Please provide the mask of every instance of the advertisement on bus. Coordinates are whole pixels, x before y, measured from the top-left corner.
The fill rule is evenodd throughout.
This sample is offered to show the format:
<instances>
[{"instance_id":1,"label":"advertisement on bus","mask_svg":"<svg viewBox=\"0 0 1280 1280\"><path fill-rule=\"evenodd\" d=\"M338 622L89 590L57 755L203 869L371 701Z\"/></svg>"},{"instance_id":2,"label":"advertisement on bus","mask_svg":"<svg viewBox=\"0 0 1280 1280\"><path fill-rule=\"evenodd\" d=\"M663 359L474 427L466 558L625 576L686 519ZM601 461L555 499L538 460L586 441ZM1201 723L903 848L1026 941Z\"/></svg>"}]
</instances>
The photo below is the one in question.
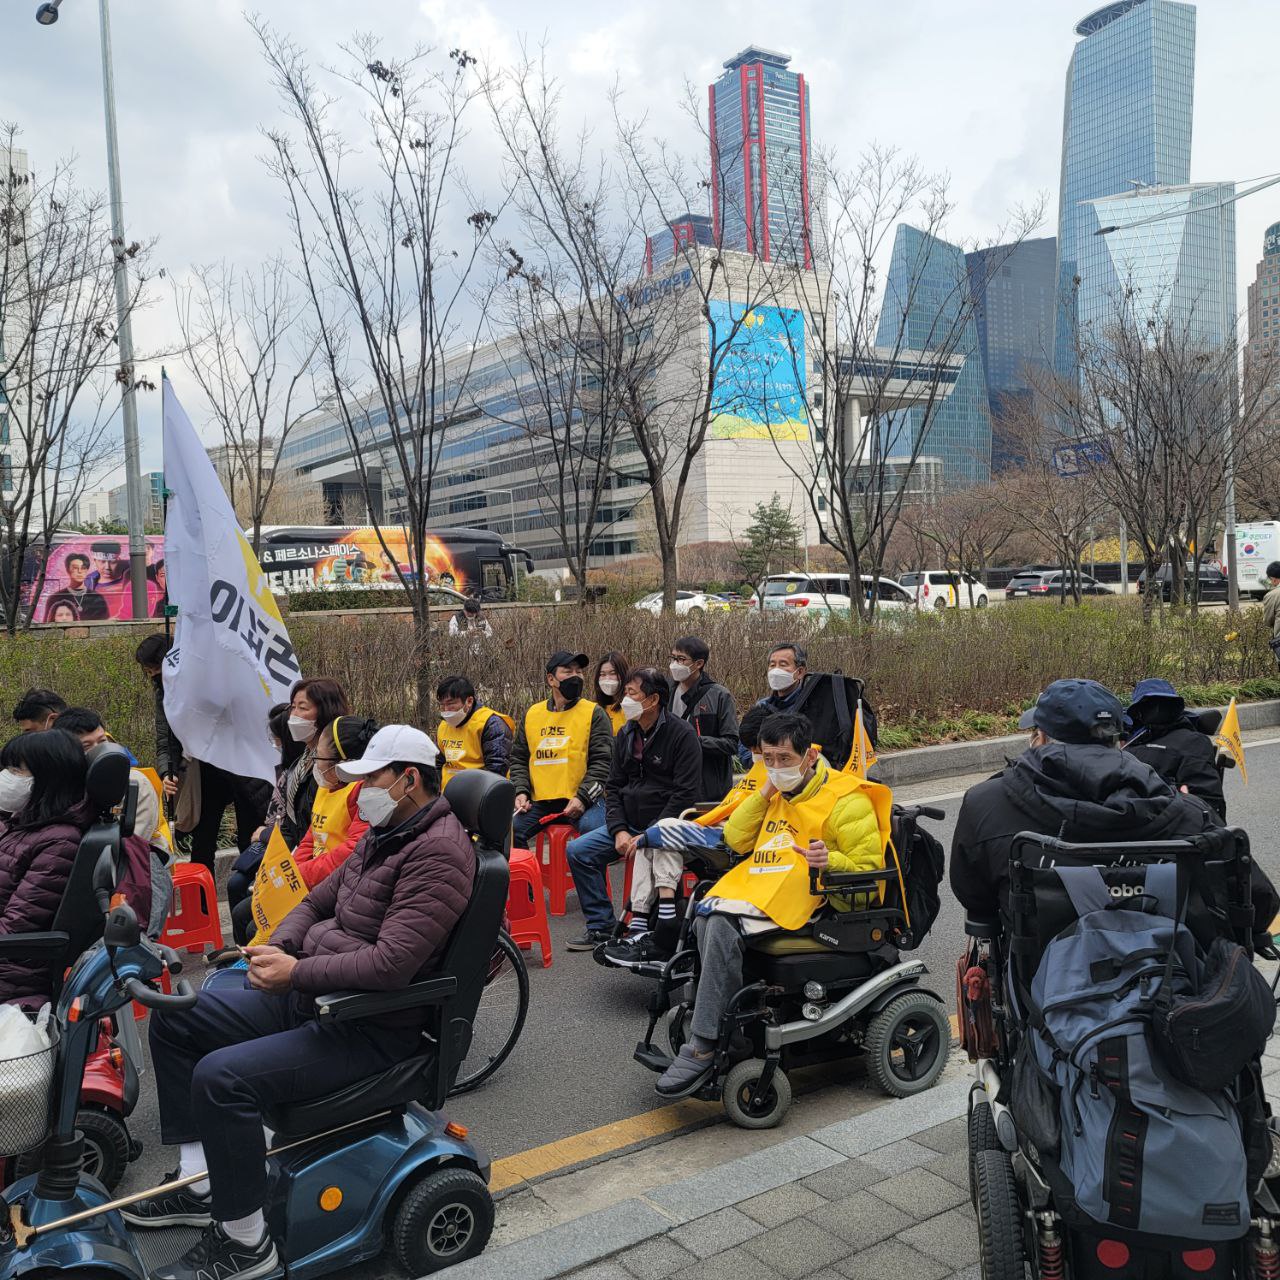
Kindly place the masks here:
<instances>
[{"instance_id":1,"label":"advertisement on bus","mask_svg":"<svg viewBox=\"0 0 1280 1280\"><path fill-rule=\"evenodd\" d=\"M39 554L29 552L23 576L23 601L36 622L65 624L133 618L128 539L125 535L76 535L59 535L45 563L44 583L37 603L34 598L39 578ZM154 535L146 537L147 591L148 617L163 617L166 583L162 536Z\"/></svg>"},{"instance_id":2,"label":"advertisement on bus","mask_svg":"<svg viewBox=\"0 0 1280 1280\"><path fill-rule=\"evenodd\" d=\"M400 586L401 574L412 579L414 571L407 530L384 528L381 541L373 526L330 528L284 528L264 530L259 559L273 591L282 592L343 587ZM449 550L439 538L428 535L426 549L428 581L462 590L462 576Z\"/></svg>"}]
</instances>

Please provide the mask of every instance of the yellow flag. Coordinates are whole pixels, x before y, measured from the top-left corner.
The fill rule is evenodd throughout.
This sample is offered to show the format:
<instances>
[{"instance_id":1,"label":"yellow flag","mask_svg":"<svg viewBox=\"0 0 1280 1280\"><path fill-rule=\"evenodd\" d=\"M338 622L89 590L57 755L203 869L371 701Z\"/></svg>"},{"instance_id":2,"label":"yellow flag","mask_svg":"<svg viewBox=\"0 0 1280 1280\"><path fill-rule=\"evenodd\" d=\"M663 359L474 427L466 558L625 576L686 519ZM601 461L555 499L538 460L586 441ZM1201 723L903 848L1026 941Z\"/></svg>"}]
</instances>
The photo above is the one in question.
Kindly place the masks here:
<instances>
[{"instance_id":1,"label":"yellow flag","mask_svg":"<svg viewBox=\"0 0 1280 1280\"><path fill-rule=\"evenodd\" d=\"M859 703L855 718L852 749L843 771L865 779L869 768L878 758L865 727L862 708Z\"/></svg>"},{"instance_id":2,"label":"yellow flag","mask_svg":"<svg viewBox=\"0 0 1280 1280\"><path fill-rule=\"evenodd\" d=\"M308 891L277 825L273 830L255 880L252 901L252 911L257 930L250 945L262 945L269 941L271 935L292 909L300 903Z\"/></svg>"},{"instance_id":3,"label":"yellow flag","mask_svg":"<svg viewBox=\"0 0 1280 1280\"><path fill-rule=\"evenodd\" d=\"M1240 771L1242 781L1247 785L1247 773L1244 750L1235 698L1233 697L1217 734L1213 739L1216 745L1230 753Z\"/></svg>"}]
</instances>

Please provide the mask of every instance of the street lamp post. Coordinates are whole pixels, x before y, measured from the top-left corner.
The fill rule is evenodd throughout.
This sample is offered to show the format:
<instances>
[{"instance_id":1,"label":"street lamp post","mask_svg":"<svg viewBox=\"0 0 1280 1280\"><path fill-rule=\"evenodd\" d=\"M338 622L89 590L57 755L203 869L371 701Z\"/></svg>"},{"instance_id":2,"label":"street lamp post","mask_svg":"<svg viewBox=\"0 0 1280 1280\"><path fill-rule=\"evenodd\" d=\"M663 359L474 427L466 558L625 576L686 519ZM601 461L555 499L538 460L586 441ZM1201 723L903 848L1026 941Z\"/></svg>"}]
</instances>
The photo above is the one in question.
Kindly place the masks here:
<instances>
[{"instance_id":1,"label":"street lamp post","mask_svg":"<svg viewBox=\"0 0 1280 1280\"><path fill-rule=\"evenodd\" d=\"M126 485L132 612L133 618L145 618L148 614L146 564L145 517L141 479L136 401L134 387L134 358L129 300L129 286L118 148L108 0L99 0L101 48L109 190L111 210L119 356L120 365L126 375L123 381L122 408L125 477ZM41 25L52 26L58 19L61 0L49 0L38 8L36 18Z\"/></svg>"}]
</instances>

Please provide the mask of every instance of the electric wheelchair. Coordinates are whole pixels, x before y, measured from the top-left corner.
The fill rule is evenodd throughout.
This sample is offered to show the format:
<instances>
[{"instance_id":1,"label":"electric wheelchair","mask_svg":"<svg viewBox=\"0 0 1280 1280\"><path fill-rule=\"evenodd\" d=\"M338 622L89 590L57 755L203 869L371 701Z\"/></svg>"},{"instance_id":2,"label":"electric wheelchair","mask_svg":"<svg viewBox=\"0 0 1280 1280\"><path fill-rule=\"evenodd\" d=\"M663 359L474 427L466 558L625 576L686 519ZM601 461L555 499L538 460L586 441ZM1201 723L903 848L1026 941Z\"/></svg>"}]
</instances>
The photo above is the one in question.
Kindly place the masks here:
<instances>
[{"instance_id":1,"label":"electric wheelchair","mask_svg":"<svg viewBox=\"0 0 1280 1280\"><path fill-rule=\"evenodd\" d=\"M1032 999L1032 985L1047 947L1075 935L1082 913L1066 887L1060 868L1096 868L1113 907L1143 910L1152 865L1173 863L1179 919L1204 952L1221 937L1242 947L1248 957L1280 958L1265 931L1270 921L1254 921L1249 843L1245 832L1227 827L1187 840L1126 844L1075 845L1029 832L1016 837L1011 855L1008 905L1000 919L966 919L969 948L959 967L961 1041L976 1069L968 1107L969 1187L978 1218L983 1280L1023 1280L1028 1273L1043 1280L1217 1280L1279 1277L1280 1155L1256 1060L1245 1068L1225 1092L1227 1117L1238 1124L1248 1172L1243 1182L1248 1208L1228 1231L1204 1231L1204 1224L1224 1219L1187 1220L1177 1234L1151 1230L1142 1193L1145 1166L1156 1157L1146 1149L1146 1129L1135 1100L1146 1106L1143 1075L1128 1076L1102 1040L1090 1046L1098 1055L1081 1092L1114 1099L1114 1116L1101 1150L1090 1150L1087 1158L1102 1169L1106 1220L1085 1211L1067 1170L1067 1153L1044 1137L1044 1115L1023 1082L1033 1038L1039 1036L1057 1061L1068 1062L1074 1053L1056 1044L1045 1023L1048 1008ZM1173 955L1151 964L1169 982L1175 965ZM1129 1014L1097 1027L1098 1034L1136 1021ZM1059 1120L1060 1094L1047 1114ZM1183 1175L1194 1183L1202 1175L1198 1167Z\"/></svg>"},{"instance_id":2,"label":"electric wheelchair","mask_svg":"<svg viewBox=\"0 0 1280 1280\"><path fill-rule=\"evenodd\" d=\"M705 1100L722 1100L729 1118L742 1128L768 1128L780 1124L793 1096L788 1071L811 1064L862 1055L871 1079L886 1093L900 1098L922 1092L936 1082L947 1062L951 1027L940 997L919 984L928 971L919 959L901 959L900 950L918 947L937 913L937 886L942 874L940 846L916 830L919 818L942 819L938 809L894 806L887 868L856 873L810 872L815 896L849 898L852 910L825 911L797 932L773 931L748 940L742 988L732 998L721 1022L711 1073L688 1092ZM699 957L692 925L700 902L714 882L704 879L690 897L676 954L666 963L640 967L658 980L650 999L648 1028L633 1057L643 1066L661 1074L672 1059L653 1043L659 1022L666 1018L666 1039L673 1056L686 1040L699 976ZM883 900L869 907L857 901L883 889Z\"/></svg>"}]
</instances>

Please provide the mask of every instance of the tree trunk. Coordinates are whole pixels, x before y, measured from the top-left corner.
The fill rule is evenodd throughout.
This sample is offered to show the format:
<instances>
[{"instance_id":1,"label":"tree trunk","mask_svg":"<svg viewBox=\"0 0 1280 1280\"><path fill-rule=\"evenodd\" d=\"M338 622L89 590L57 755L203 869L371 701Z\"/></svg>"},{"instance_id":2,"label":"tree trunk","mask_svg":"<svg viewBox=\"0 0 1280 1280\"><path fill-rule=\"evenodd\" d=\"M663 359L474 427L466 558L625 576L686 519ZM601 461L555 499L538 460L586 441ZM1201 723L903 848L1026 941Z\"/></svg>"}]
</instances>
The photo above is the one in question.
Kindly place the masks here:
<instances>
[{"instance_id":1,"label":"tree trunk","mask_svg":"<svg viewBox=\"0 0 1280 1280\"><path fill-rule=\"evenodd\" d=\"M411 660L412 684L415 700L414 719L419 727L429 724L428 717L434 692L431 680L431 651L430 612L425 592L414 596L412 617L413 637Z\"/></svg>"}]
</instances>

